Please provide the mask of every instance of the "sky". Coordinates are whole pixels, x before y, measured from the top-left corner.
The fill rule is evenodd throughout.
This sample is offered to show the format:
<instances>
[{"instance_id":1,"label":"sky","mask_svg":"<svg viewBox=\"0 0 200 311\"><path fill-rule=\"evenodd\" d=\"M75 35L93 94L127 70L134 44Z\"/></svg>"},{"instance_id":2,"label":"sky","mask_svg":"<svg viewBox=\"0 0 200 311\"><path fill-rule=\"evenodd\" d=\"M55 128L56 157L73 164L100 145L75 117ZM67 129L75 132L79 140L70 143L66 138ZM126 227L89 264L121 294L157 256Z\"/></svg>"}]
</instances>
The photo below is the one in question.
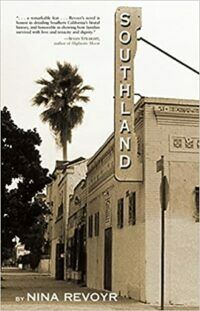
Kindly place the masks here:
<instances>
[{"instance_id":1,"label":"sky","mask_svg":"<svg viewBox=\"0 0 200 311\"><path fill-rule=\"evenodd\" d=\"M42 143L39 148L43 166L48 168L51 173L54 168L56 160L62 160L62 151L56 146L54 138L47 124L42 123L40 116L42 109L32 105L32 99L41 87L34 82L43 77L47 78L46 67L56 68L56 61L64 62L65 61L77 66L85 84L93 85L94 91L86 93L90 98L90 102L82 105L85 111L83 123L73 130L72 142L68 148L68 156L69 160L82 156L87 158L92 156L112 132L114 127L114 104L113 100L114 92L114 14L117 7L122 6L142 7L142 28L138 33L138 37L143 37L198 70L199 66L199 1L53 1L2 1L1 20L1 106L7 106L15 123L26 130L36 128L42 139ZM134 65L135 92L148 97L160 97L190 99L199 99L199 76L139 40ZM70 16L99 16L101 21L101 28L99 32L100 40L100 46L70 46L53 44L58 40L63 40L64 35L16 35L15 26L16 17L24 18L34 16L57 16L61 18Z\"/></svg>"}]
</instances>

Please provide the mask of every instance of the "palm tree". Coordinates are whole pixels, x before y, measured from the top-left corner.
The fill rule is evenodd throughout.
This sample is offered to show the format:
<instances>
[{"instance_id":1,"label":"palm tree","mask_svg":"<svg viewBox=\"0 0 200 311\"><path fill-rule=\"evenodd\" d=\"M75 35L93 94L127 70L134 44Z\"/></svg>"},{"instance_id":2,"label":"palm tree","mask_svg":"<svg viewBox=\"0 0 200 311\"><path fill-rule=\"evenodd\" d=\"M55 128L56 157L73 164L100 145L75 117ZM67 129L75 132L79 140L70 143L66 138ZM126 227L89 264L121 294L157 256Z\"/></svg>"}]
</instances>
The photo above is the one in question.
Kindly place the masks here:
<instances>
[{"instance_id":1,"label":"palm tree","mask_svg":"<svg viewBox=\"0 0 200 311\"><path fill-rule=\"evenodd\" d=\"M81 124L84 112L82 107L76 105L77 102L82 102L86 103L89 102L89 97L84 95L85 91L92 90L94 89L88 85L83 85L83 79L78 73L78 68L71 65L65 61L63 65L58 61L56 69L47 68L47 73L51 76L51 80L41 79L35 82L43 86L33 99L33 105L42 105L46 108L41 114L42 122L48 122L56 140L57 145L63 148L63 160L67 161L67 142L71 143L72 134L72 130L76 125Z\"/></svg>"}]
</instances>

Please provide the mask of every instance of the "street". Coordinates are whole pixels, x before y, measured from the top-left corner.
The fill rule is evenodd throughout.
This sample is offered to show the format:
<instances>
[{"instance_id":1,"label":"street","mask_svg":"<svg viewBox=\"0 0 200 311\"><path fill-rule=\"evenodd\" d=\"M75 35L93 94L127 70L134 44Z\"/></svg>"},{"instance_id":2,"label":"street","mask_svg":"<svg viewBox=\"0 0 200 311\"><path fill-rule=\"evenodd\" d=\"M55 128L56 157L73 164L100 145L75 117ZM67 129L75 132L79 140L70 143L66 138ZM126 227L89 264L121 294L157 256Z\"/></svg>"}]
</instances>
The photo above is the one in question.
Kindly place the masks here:
<instances>
[{"instance_id":1,"label":"street","mask_svg":"<svg viewBox=\"0 0 200 311\"><path fill-rule=\"evenodd\" d=\"M100 300L95 302L91 301L83 301L88 297L92 297L91 294L95 292L95 297L102 293L105 297L106 294L96 290L92 290L85 287L81 287L75 284L68 282L55 280L46 274L39 274L39 273L23 271L15 269L11 269L7 270L3 270L2 277L2 311L11 311L9 310L22 311L24 310L29 311L35 310L40 311L46 310L53 311L71 310L76 311L82 310L80 311L90 310L88 311L99 310L111 311L116 310L141 310L145 311L152 310L159 310L159 307L154 307L126 298L118 298L118 301L104 301ZM165 310L195 310L195 308L185 308L181 307L177 308L170 307ZM73 297L76 292L76 301L70 301L71 297ZM65 302L64 298L66 293L69 298ZM78 293L82 297L81 301L77 301L80 299L77 294ZM51 301L46 301L48 299Z\"/></svg>"}]
</instances>

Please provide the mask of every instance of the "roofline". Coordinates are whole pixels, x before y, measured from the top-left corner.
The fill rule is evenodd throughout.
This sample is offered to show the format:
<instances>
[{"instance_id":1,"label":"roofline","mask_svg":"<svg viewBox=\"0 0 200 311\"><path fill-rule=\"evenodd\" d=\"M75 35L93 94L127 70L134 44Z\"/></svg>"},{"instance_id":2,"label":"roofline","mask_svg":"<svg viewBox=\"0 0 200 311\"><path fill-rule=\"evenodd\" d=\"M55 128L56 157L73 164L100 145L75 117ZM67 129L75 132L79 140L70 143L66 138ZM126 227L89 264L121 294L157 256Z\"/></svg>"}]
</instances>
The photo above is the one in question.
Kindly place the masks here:
<instances>
[{"instance_id":1,"label":"roofline","mask_svg":"<svg viewBox=\"0 0 200 311\"><path fill-rule=\"evenodd\" d=\"M60 166L54 168L52 175L57 171L57 170L62 171L66 170L67 168L72 166L82 161L88 160L87 159L83 157L80 157L74 160L68 161L70 160L62 161L63 162L62 167Z\"/></svg>"},{"instance_id":2,"label":"roofline","mask_svg":"<svg viewBox=\"0 0 200 311\"><path fill-rule=\"evenodd\" d=\"M76 162L70 163L68 165L67 164L65 168L63 168L63 172L64 171L72 166L74 166L83 162L87 162L89 160L85 158L83 159L82 159Z\"/></svg>"},{"instance_id":3,"label":"roofline","mask_svg":"<svg viewBox=\"0 0 200 311\"><path fill-rule=\"evenodd\" d=\"M174 104L195 106L199 106L200 102L199 100L189 99L180 99L174 98L156 97L141 97L135 104L135 110L137 110L138 106L140 106L146 103L153 104L169 104L174 105Z\"/></svg>"},{"instance_id":4,"label":"roofline","mask_svg":"<svg viewBox=\"0 0 200 311\"><path fill-rule=\"evenodd\" d=\"M199 100L189 99L180 99L174 98L156 97L141 97L136 103L134 109L135 110L142 105L146 104L144 103L155 104L173 104L171 105L177 104L182 105L186 105L190 104L190 106L199 106L200 102ZM88 159L88 165L90 165L93 160L98 156L105 147L114 137L114 132L113 132L95 153L93 156Z\"/></svg>"},{"instance_id":5,"label":"roofline","mask_svg":"<svg viewBox=\"0 0 200 311\"><path fill-rule=\"evenodd\" d=\"M114 137L114 132L111 134L110 135L103 144L95 153L92 157L88 159L88 165L98 156L105 147Z\"/></svg>"},{"instance_id":6,"label":"roofline","mask_svg":"<svg viewBox=\"0 0 200 311\"><path fill-rule=\"evenodd\" d=\"M81 163L87 162L89 160L85 159L82 159L82 160L75 162L66 166L63 170L63 175L61 179L58 184L59 185L62 183L66 175L67 169Z\"/></svg>"}]
</instances>

